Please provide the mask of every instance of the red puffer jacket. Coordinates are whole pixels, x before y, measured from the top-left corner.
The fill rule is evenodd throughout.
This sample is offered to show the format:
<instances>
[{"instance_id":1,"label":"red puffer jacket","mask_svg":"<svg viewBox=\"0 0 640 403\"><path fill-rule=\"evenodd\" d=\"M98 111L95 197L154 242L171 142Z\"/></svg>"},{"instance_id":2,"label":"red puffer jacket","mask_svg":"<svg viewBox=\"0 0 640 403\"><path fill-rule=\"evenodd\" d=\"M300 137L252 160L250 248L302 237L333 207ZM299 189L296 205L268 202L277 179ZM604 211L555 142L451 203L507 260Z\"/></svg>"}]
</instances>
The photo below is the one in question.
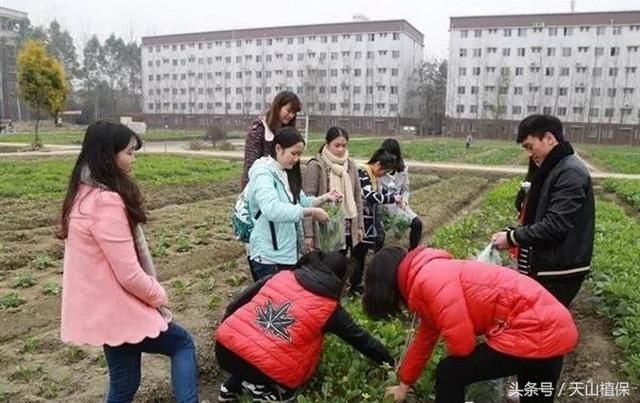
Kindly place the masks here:
<instances>
[{"instance_id":1,"label":"red puffer jacket","mask_svg":"<svg viewBox=\"0 0 640 403\"><path fill-rule=\"evenodd\" d=\"M418 379L431 354L438 337L442 335L449 354L456 356L467 356L476 348L476 336L484 335L489 346L496 350L509 355L526 358L547 358L563 355L571 351L577 343L578 335L577 329L569 311L536 281L511 269L472 261L455 260L445 251L421 247L412 251L403 260L398 270L398 286L409 310L416 313L421 320L421 324L401 366L399 376L403 383L411 385Z\"/></svg>"},{"instance_id":2,"label":"red puffer jacket","mask_svg":"<svg viewBox=\"0 0 640 403\"><path fill-rule=\"evenodd\" d=\"M217 341L247 361L278 383L293 390L311 378L319 361L324 337L323 327L337 308L337 300L315 294L302 286L296 279L292 271L284 270L273 276L260 290L256 296L224 320L215 333L215 337Z\"/></svg>"}]
</instances>

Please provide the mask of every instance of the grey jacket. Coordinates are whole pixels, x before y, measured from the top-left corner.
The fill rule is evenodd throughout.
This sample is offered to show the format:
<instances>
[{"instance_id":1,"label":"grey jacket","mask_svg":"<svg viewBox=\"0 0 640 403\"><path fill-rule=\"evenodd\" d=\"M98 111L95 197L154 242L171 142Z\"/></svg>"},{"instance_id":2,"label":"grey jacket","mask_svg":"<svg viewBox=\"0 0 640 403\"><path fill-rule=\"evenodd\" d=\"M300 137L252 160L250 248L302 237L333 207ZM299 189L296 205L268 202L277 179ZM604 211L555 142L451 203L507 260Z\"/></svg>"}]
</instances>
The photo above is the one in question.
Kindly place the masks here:
<instances>
[{"instance_id":1,"label":"grey jacket","mask_svg":"<svg viewBox=\"0 0 640 403\"><path fill-rule=\"evenodd\" d=\"M329 168L319 154L307 162L306 168L303 174L303 189L305 193L310 196L319 196L330 191L329 186ZM358 177L357 168L353 160L350 157L349 162L348 170L353 186L353 192L358 213L357 217L351 225L351 234L354 246L356 242L356 234L358 229L363 230L364 226L362 207L362 198L360 184ZM304 218L304 230L305 238L313 237L315 247L318 248L318 241L317 226L314 225L312 218Z\"/></svg>"}]
</instances>

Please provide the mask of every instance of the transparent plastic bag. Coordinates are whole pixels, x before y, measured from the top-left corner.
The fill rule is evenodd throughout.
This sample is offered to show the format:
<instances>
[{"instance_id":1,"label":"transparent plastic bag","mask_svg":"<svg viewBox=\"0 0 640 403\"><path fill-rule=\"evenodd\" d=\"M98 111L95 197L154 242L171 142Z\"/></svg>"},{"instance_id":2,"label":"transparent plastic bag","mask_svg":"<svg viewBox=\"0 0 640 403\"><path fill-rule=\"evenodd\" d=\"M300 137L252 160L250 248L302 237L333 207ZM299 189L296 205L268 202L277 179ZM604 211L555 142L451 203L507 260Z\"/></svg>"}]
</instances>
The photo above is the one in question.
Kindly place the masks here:
<instances>
[{"instance_id":1,"label":"transparent plastic bag","mask_svg":"<svg viewBox=\"0 0 640 403\"><path fill-rule=\"evenodd\" d=\"M318 248L324 252L328 252L346 249L345 222L345 216L340 204L336 205L331 205L327 210L330 219L325 223L321 224L317 223L318 227Z\"/></svg>"},{"instance_id":2,"label":"transparent plastic bag","mask_svg":"<svg viewBox=\"0 0 640 403\"><path fill-rule=\"evenodd\" d=\"M502 266L502 260L500 252L490 243L476 256L475 260L480 262L492 264Z\"/></svg>"}]
</instances>

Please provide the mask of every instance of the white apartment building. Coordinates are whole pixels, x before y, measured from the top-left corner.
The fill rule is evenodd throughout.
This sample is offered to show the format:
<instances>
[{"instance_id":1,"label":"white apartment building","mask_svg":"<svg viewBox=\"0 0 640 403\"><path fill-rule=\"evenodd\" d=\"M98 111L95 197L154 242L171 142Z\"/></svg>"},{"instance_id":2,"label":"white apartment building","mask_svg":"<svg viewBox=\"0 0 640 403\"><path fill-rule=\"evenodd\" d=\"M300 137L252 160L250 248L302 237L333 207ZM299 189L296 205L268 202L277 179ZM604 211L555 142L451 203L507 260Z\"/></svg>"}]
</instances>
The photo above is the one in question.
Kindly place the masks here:
<instances>
[{"instance_id":1,"label":"white apartment building","mask_svg":"<svg viewBox=\"0 0 640 403\"><path fill-rule=\"evenodd\" d=\"M271 99L281 90L289 90L298 94L303 104L303 111L311 117L311 127L325 128L333 123L366 131L387 131L396 127L406 110L406 95L411 74L423 59L423 35L405 20L387 21L370 21L232 30L147 37L142 38L142 79L145 118L151 124L181 124L189 119L203 125L216 121L232 126L244 125L267 108Z\"/></svg>"},{"instance_id":2,"label":"white apartment building","mask_svg":"<svg viewBox=\"0 0 640 403\"><path fill-rule=\"evenodd\" d=\"M539 113L556 115L564 122L566 136L575 141L640 144L640 11L454 17L450 18L450 41L446 111L447 120L445 132L452 135L464 135L471 133L486 137L513 137L519 121L530 114Z\"/></svg>"},{"instance_id":3,"label":"white apartment building","mask_svg":"<svg viewBox=\"0 0 640 403\"><path fill-rule=\"evenodd\" d=\"M24 12L2 7L0 7L0 117L6 119L21 119L21 104L17 92L17 66L16 62L19 33L22 26L26 26L28 22L28 15Z\"/></svg>"}]
</instances>

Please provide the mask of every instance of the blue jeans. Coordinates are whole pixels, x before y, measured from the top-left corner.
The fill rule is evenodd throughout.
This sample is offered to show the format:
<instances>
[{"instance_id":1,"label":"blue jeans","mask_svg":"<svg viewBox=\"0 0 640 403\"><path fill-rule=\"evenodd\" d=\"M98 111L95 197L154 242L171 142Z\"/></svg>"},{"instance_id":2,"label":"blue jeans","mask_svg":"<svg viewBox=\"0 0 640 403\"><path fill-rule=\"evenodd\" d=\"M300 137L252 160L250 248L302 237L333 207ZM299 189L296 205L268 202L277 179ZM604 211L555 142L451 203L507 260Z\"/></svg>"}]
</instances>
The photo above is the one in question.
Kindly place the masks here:
<instances>
[{"instance_id":1,"label":"blue jeans","mask_svg":"<svg viewBox=\"0 0 640 403\"><path fill-rule=\"evenodd\" d=\"M171 372L173 388L176 400L180 403L198 402L197 381L198 372L195 346L191 335L184 329L178 325L170 322L167 330L163 332L156 338L147 338L136 344L130 344L126 343L115 347L104 345L103 347L110 375L107 403L128 403L132 401L140 383L141 375L141 352L160 354L171 357Z\"/></svg>"}]
</instances>

